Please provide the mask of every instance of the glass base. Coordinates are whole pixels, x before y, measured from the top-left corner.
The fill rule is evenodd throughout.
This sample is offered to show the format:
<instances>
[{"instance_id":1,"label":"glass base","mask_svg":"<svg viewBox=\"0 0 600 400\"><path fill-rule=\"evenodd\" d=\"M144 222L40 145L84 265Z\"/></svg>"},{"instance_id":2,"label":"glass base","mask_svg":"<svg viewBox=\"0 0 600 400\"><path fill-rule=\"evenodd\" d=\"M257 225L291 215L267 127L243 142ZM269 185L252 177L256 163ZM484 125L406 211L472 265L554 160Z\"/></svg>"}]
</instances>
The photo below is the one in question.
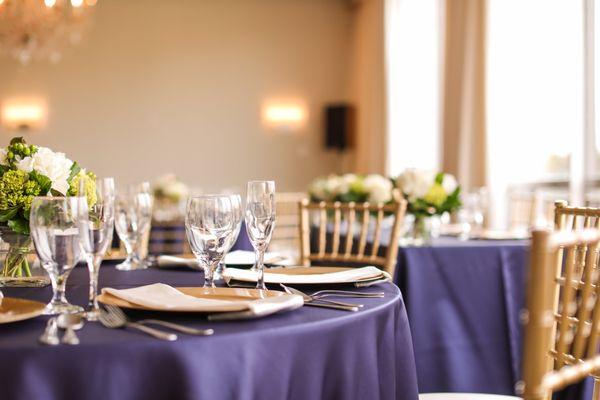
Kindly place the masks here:
<instances>
[{"instance_id":1,"label":"glass base","mask_svg":"<svg viewBox=\"0 0 600 400\"><path fill-rule=\"evenodd\" d=\"M116 265L115 268L118 270L124 271L143 270L148 268L148 264L142 262L138 263L134 263L126 261Z\"/></svg>"},{"instance_id":2,"label":"glass base","mask_svg":"<svg viewBox=\"0 0 600 400\"><path fill-rule=\"evenodd\" d=\"M84 316L87 321L98 321L99 317L99 310L88 310L90 311L86 311Z\"/></svg>"},{"instance_id":3,"label":"glass base","mask_svg":"<svg viewBox=\"0 0 600 400\"><path fill-rule=\"evenodd\" d=\"M85 310L79 306L73 305L67 302L49 302L44 309L43 314L46 315L70 314L74 314L83 312Z\"/></svg>"}]
</instances>

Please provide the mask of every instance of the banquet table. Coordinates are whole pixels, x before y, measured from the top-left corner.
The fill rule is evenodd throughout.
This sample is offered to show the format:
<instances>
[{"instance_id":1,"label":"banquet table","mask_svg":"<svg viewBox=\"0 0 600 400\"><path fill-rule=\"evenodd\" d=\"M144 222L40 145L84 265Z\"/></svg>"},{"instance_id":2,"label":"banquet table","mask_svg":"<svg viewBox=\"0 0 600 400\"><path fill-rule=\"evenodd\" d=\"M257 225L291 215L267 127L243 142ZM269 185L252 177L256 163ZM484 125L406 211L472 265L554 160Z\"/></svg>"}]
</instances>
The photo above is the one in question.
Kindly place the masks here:
<instances>
[{"instance_id":1,"label":"banquet table","mask_svg":"<svg viewBox=\"0 0 600 400\"><path fill-rule=\"evenodd\" d=\"M128 312L133 319L151 316L199 328L212 327L216 333L212 336L202 337L180 334L176 342L160 341L136 331L124 329L107 329L96 323L88 323L78 332L81 342L78 346L61 345L49 347L38 344L37 339L44 329L47 316L0 326L0 399L146 399L397 399L416 400L418 389L410 329L401 294L395 285L385 284L361 290L386 292L384 298L361 299L364 308L354 313L305 306L297 310L254 320L209 322L199 314L180 314ZM201 273L187 270L171 270L117 271L112 265L106 264L101 268L100 285L118 288L126 288L160 281L175 286L198 286L203 282ZM86 303L88 279L86 269L80 266L73 269L67 285L67 296L71 302L82 305ZM4 295L47 302L52 291L48 288L3 288Z\"/></svg>"}]
</instances>

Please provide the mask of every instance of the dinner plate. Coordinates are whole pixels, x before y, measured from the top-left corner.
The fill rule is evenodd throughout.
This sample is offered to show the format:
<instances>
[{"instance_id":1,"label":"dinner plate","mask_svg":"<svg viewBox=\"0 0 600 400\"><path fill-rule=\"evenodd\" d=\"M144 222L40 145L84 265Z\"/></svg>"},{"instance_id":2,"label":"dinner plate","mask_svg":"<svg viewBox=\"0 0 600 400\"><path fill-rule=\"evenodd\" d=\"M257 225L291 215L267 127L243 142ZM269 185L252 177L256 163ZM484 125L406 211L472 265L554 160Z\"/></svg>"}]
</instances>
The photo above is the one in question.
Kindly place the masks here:
<instances>
[{"instance_id":1,"label":"dinner plate","mask_svg":"<svg viewBox=\"0 0 600 400\"><path fill-rule=\"evenodd\" d=\"M530 238L531 236L529 232L525 230L512 231L508 230L485 230L478 235L474 236L473 235L473 239L486 240L525 240Z\"/></svg>"},{"instance_id":2,"label":"dinner plate","mask_svg":"<svg viewBox=\"0 0 600 400\"><path fill-rule=\"evenodd\" d=\"M286 296L285 292L271 290L267 291L260 291L255 289L219 287L214 288L194 287L174 287L178 290L185 294L198 298L214 300L233 301L237 302L244 301L250 302L267 298ZM191 312L187 310L157 308L135 304L107 293L103 293L97 296L98 301L104 304L117 306L122 308L151 311L170 312ZM242 311L247 310L247 307L242 305L233 305L224 304L220 310L213 307L205 312L223 312ZM196 312L202 312L204 311L193 311Z\"/></svg>"},{"instance_id":3,"label":"dinner plate","mask_svg":"<svg viewBox=\"0 0 600 400\"><path fill-rule=\"evenodd\" d=\"M40 302L24 299L8 297L1 298L0 307L0 324L15 322L37 317L42 314L46 305Z\"/></svg>"},{"instance_id":4,"label":"dinner plate","mask_svg":"<svg viewBox=\"0 0 600 400\"><path fill-rule=\"evenodd\" d=\"M342 274L341 276L332 276L324 277L324 282L319 282L315 276L336 273L356 272L360 268L352 267L307 267L299 266L297 267L283 267L269 268L265 270L265 283L274 284L289 284L304 285L351 284L363 282L368 282L382 279L389 278L389 274L373 267L373 272L355 279L349 279ZM252 274L247 271L240 273L234 269L228 268L223 272L223 276L227 279L243 282L256 282L257 278L255 273Z\"/></svg>"}]
</instances>

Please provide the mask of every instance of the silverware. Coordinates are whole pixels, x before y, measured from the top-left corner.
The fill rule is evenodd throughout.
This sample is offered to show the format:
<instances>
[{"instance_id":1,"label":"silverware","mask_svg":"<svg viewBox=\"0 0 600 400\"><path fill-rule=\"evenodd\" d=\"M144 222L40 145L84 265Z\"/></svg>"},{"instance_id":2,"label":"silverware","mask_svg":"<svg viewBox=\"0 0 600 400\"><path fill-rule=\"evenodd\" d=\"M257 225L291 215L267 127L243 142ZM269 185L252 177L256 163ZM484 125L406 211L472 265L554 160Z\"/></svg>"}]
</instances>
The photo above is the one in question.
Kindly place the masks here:
<instances>
[{"instance_id":1,"label":"silverware","mask_svg":"<svg viewBox=\"0 0 600 400\"><path fill-rule=\"evenodd\" d=\"M66 344L73 345L78 345L80 342L75 332L83 327L84 323L84 317L80 314L60 314L57 319L57 323L58 327L65 330L65 332L62 338L61 342Z\"/></svg>"},{"instance_id":2,"label":"silverware","mask_svg":"<svg viewBox=\"0 0 600 400\"><path fill-rule=\"evenodd\" d=\"M362 307L362 305L346 303L331 301L333 300L325 300L315 299L308 295L296 289L280 284L280 285L287 293L299 295L304 299L304 304L308 306L322 307L329 308L337 309L349 311L358 311L359 307Z\"/></svg>"},{"instance_id":3,"label":"silverware","mask_svg":"<svg viewBox=\"0 0 600 400\"><path fill-rule=\"evenodd\" d=\"M385 296L384 292L367 292L369 293L351 291L339 290L323 290L315 292L310 295L315 298L336 297L344 297L367 298L380 298Z\"/></svg>"},{"instance_id":4,"label":"silverware","mask_svg":"<svg viewBox=\"0 0 600 400\"><path fill-rule=\"evenodd\" d=\"M102 324L104 326L108 328L123 328L127 327L137 329L156 338L163 340L172 341L178 340L176 334L164 332L141 324L129 321L124 313L117 306L105 305L106 309L105 310L101 309L99 315L99 320Z\"/></svg>"},{"instance_id":5,"label":"silverware","mask_svg":"<svg viewBox=\"0 0 600 400\"><path fill-rule=\"evenodd\" d=\"M57 345L60 343L58 335L58 328L56 318L52 316L47 322L45 329L43 333L39 338L39 342L45 345L53 345L51 346Z\"/></svg>"},{"instance_id":6,"label":"silverware","mask_svg":"<svg viewBox=\"0 0 600 400\"><path fill-rule=\"evenodd\" d=\"M389 278L384 278L382 279L375 280L373 281L357 282L353 285L356 287L359 288L369 287L378 284L383 283L387 283L391 282L391 279Z\"/></svg>"},{"instance_id":7,"label":"silverware","mask_svg":"<svg viewBox=\"0 0 600 400\"><path fill-rule=\"evenodd\" d=\"M214 329L197 329L174 323L160 320L152 319L137 320L136 323L141 324L151 324L158 325L186 334L193 335L208 336L214 334Z\"/></svg>"}]
</instances>

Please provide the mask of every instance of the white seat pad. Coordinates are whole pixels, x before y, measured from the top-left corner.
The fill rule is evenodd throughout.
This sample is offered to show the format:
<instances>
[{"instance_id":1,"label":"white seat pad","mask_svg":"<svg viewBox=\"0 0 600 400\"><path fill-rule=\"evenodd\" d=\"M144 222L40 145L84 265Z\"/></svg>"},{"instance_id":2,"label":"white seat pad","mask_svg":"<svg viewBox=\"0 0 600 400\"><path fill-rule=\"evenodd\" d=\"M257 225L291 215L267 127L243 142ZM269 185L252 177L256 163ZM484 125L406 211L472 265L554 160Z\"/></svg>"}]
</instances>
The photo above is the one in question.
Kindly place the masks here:
<instances>
[{"instance_id":1,"label":"white seat pad","mask_svg":"<svg viewBox=\"0 0 600 400\"><path fill-rule=\"evenodd\" d=\"M422 394L419 394L419 400L519 400L520 398L512 396L489 394L465 393L426 393Z\"/></svg>"}]
</instances>

